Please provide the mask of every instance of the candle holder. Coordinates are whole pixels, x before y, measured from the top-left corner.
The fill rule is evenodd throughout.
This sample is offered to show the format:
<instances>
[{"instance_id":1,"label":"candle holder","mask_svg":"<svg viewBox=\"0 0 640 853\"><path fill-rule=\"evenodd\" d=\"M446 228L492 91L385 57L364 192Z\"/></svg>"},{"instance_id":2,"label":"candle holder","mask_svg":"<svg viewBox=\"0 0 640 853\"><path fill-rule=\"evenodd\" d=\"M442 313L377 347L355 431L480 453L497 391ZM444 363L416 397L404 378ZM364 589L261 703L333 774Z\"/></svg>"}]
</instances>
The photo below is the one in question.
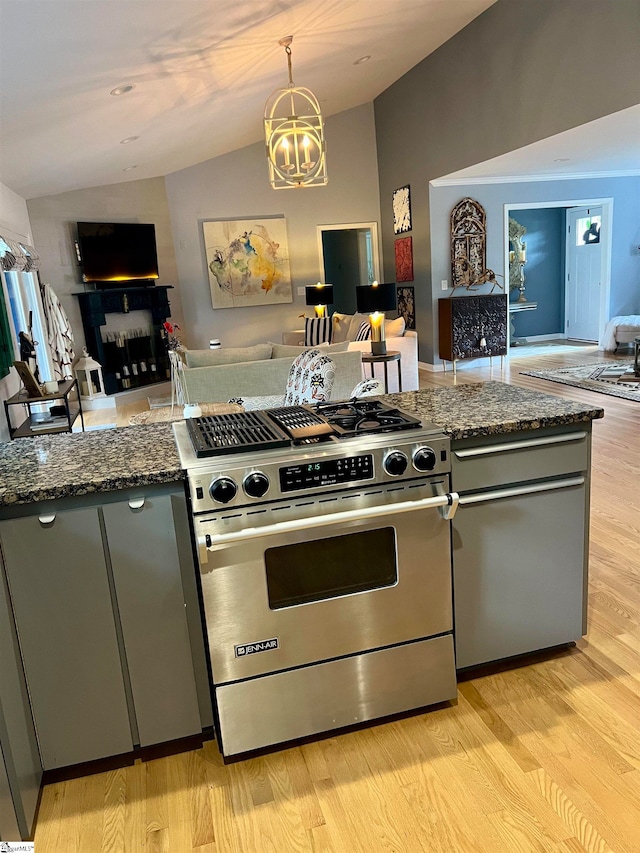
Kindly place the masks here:
<instances>
[{"instance_id":1,"label":"candle holder","mask_svg":"<svg viewBox=\"0 0 640 853\"><path fill-rule=\"evenodd\" d=\"M526 263L526 259L521 259L517 262L519 267L518 272L520 283L518 288L519 292L519 296L517 302L521 303L527 301L525 295L525 284L524 286L525 278L524 267Z\"/></svg>"}]
</instances>

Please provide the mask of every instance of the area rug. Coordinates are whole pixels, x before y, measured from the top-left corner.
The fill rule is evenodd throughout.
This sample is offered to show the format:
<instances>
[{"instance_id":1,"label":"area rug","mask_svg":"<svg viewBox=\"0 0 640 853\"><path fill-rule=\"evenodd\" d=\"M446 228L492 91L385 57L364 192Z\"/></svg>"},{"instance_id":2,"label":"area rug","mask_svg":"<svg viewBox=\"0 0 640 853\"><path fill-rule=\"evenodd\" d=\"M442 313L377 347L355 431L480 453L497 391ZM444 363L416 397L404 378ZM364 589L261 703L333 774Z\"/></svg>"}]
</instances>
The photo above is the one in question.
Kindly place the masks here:
<instances>
[{"instance_id":1,"label":"area rug","mask_svg":"<svg viewBox=\"0 0 640 853\"><path fill-rule=\"evenodd\" d=\"M534 371L521 371L522 374L580 388L640 402L640 382L618 382L618 376L632 374L632 361L610 361L576 366Z\"/></svg>"}]
</instances>

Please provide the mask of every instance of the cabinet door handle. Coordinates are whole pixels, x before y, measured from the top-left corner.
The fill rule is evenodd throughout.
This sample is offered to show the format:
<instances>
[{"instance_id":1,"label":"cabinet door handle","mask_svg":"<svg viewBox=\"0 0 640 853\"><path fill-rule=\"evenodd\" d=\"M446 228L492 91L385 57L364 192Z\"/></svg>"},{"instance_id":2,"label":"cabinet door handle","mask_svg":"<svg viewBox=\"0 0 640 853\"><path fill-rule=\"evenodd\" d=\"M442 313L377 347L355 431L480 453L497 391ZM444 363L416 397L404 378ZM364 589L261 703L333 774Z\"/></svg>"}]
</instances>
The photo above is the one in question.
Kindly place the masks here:
<instances>
[{"instance_id":1,"label":"cabinet door handle","mask_svg":"<svg viewBox=\"0 0 640 853\"><path fill-rule=\"evenodd\" d=\"M478 447L465 450L458 450L454 451L456 457L460 459L482 456L487 456L503 452L527 449L571 442L577 442L581 441L587 437L587 432L580 431L575 433L558 436L552 436L520 441L516 441L484 447Z\"/></svg>"},{"instance_id":2,"label":"cabinet door handle","mask_svg":"<svg viewBox=\"0 0 640 853\"><path fill-rule=\"evenodd\" d=\"M51 513L49 514L45 514L39 515L39 522L43 525L51 525L54 521L56 517L56 513Z\"/></svg>"},{"instance_id":3,"label":"cabinet door handle","mask_svg":"<svg viewBox=\"0 0 640 853\"><path fill-rule=\"evenodd\" d=\"M574 487L581 486L585 483L585 478L581 476L573 478L536 483L523 486L501 489L494 491L481 492L460 496L459 500L459 504L461 508L469 505L514 497L524 496L539 493Z\"/></svg>"},{"instance_id":4,"label":"cabinet door handle","mask_svg":"<svg viewBox=\"0 0 640 853\"><path fill-rule=\"evenodd\" d=\"M131 499L128 501L129 506L132 510L136 510L140 509L144 506L145 502L145 498L141 497L143 498Z\"/></svg>"}]
</instances>

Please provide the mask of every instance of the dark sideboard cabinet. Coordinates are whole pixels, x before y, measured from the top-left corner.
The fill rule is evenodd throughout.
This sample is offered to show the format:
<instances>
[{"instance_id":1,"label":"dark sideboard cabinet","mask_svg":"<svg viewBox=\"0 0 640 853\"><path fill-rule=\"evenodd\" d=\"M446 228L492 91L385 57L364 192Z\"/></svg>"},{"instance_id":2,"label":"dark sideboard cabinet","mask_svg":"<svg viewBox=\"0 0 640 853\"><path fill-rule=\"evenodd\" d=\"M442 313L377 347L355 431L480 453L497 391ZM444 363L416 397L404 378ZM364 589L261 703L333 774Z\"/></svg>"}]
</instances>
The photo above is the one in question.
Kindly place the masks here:
<instances>
[{"instance_id":1,"label":"dark sideboard cabinet","mask_svg":"<svg viewBox=\"0 0 640 853\"><path fill-rule=\"evenodd\" d=\"M439 300L439 357L454 364L457 360L506 355L507 349L508 320L506 294L497 294L444 298Z\"/></svg>"},{"instance_id":2,"label":"dark sideboard cabinet","mask_svg":"<svg viewBox=\"0 0 640 853\"><path fill-rule=\"evenodd\" d=\"M165 344L162 335L162 325L170 315L170 305L168 295L171 286L156 286L147 287L117 288L84 292L74 294L79 300L87 350L102 366L106 394L166 381L170 378L170 366ZM127 314L136 311L149 311L149 320L144 334L122 332L108 335L103 328L107 325L107 314Z\"/></svg>"}]
</instances>

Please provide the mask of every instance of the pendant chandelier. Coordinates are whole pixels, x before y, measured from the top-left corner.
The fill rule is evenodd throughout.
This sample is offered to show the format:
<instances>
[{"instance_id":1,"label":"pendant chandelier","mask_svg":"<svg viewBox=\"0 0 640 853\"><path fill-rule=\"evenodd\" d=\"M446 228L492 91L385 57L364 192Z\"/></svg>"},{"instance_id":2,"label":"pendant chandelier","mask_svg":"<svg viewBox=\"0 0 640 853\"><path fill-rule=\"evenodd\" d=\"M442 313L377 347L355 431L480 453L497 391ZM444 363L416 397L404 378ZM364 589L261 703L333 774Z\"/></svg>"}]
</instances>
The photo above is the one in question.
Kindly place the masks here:
<instances>
[{"instance_id":1,"label":"pendant chandelier","mask_svg":"<svg viewBox=\"0 0 640 853\"><path fill-rule=\"evenodd\" d=\"M291 44L293 37L287 36L279 41L287 55L289 78L288 88L275 89L266 102L264 120L270 184L275 189L326 185L328 181L326 168L325 142L322 116L318 100L309 89L295 86L292 77Z\"/></svg>"}]
</instances>

